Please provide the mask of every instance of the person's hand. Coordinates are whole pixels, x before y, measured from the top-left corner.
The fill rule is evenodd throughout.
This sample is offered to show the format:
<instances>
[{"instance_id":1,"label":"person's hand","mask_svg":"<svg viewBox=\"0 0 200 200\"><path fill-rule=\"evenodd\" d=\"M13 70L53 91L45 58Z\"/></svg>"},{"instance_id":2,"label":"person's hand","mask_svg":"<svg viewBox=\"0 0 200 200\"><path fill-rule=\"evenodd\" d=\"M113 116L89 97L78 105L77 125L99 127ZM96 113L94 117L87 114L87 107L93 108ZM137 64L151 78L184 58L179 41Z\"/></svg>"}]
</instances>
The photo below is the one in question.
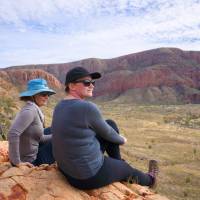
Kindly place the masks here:
<instances>
[{"instance_id":1,"label":"person's hand","mask_svg":"<svg viewBox=\"0 0 200 200\"><path fill-rule=\"evenodd\" d=\"M16 164L16 167L26 166L32 168L30 167L34 167L34 165L29 162L22 162L18 164Z\"/></svg>"},{"instance_id":2,"label":"person's hand","mask_svg":"<svg viewBox=\"0 0 200 200\"><path fill-rule=\"evenodd\" d=\"M124 140L124 144L127 143L127 138L121 135L120 135Z\"/></svg>"}]
</instances>

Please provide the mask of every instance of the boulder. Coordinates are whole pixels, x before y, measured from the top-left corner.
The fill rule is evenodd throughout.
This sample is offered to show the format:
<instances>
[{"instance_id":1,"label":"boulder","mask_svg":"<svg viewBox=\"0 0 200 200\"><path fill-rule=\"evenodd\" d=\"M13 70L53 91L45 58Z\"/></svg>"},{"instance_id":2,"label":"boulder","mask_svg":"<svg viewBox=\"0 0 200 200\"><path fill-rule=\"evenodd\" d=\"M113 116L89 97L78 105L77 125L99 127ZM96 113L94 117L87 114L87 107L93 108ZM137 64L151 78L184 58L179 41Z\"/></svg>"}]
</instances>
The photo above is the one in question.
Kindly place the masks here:
<instances>
[{"instance_id":1,"label":"boulder","mask_svg":"<svg viewBox=\"0 0 200 200\"><path fill-rule=\"evenodd\" d=\"M0 163L4 162L8 162L8 142L6 141L0 141Z\"/></svg>"},{"instance_id":2,"label":"boulder","mask_svg":"<svg viewBox=\"0 0 200 200\"><path fill-rule=\"evenodd\" d=\"M31 168L24 166L18 167L14 167L9 163L8 158L8 145L6 141L1 141L0 144L0 200L168 200L167 198L156 194L147 187L143 187L139 185L135 184L122 183L118 182L114 183L102 188L93 190L80 190L73 187L68 183L65 177L61 174L57 168L56 164L50 165L42 165L38 167L31 167Z\"/></svg>"}]
</instances>

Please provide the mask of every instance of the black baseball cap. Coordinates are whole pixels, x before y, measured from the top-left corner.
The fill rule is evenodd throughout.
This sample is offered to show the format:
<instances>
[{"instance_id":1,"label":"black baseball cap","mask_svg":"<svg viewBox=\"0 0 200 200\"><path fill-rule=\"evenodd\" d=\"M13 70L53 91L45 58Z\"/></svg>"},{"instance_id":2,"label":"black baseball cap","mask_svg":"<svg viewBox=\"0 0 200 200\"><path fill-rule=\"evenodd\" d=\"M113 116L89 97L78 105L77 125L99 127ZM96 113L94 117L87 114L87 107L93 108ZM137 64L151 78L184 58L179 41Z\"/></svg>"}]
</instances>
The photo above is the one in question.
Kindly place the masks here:
<instances>
[{"instance_id":1,"label":"black baseball cap","mask_svg":"<svg viewBox=\"0 0 200 200\"><path fill-rule=\"evenodd\" d=\"M93 79L98 79L102 76L101 75L99 72L95 72L91 73L84 68L82 67L76 67L72 69L67 72L66 76L65 85L69 85L67 84L72 83L79 79L84 77L89 76Z\"/></svg>"}]
</instances>

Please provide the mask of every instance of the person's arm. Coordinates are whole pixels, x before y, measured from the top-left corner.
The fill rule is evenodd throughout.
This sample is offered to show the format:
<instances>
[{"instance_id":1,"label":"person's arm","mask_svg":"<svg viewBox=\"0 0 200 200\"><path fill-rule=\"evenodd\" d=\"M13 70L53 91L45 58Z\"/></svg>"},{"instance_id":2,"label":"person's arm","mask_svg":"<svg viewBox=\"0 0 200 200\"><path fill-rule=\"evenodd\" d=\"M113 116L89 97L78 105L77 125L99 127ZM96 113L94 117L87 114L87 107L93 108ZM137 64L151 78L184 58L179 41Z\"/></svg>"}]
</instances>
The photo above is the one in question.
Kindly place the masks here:
<instances>
[{"instance_id":1,"label":"person's arm","mask_svg":"<svg viewBox=\"0 0 200 200\"><path fill-rule=\"evenodd\" d=\"M41 139L40 137L40 142L45 143L51 141L52 138L52 134L48 135L42 135Z\"/></svg>"},{"instance_id":2,"label":"person's arm","mask_svg":"<svg viewBox=\"0 0 200 200\"><path fill-rule=\"evenodd\" d=\"M106 140L107 140L114 143L119 144L123 144L126 142L125 138L121 136L109 125L106 122L103 118L99 110L95 104L88 102L88 106L87 108L86 115L87 123L88 123L90 128L94 130L96 134L97 134Z\"/></svg>"},{"instance_id":3,"label":"person's arm","mask_svg":"<svg viewBox=\"0 0 200 200\"><path fill-rule=\"evenodd\" d=\"M9 157L12 164L17 166L20 162L21 164L19 148L20 142L20 136L27 128L32 122L34 120L34 116L33 111L28 109L24 109L17 115L14 121L9 130L8 136L9 146Z\"/></svg>"},{"instance_id":4,"label":"person's arm","mask_svg":"<svg viewBox=\"0 0 200 200\"><path fill-rule=\"evenodd\" d=\"M40 142L43 143L50 142L52 138L51 129L49 126L48 128L44 128L43 133L40 139Z\"/></svg>"}]
</instances>

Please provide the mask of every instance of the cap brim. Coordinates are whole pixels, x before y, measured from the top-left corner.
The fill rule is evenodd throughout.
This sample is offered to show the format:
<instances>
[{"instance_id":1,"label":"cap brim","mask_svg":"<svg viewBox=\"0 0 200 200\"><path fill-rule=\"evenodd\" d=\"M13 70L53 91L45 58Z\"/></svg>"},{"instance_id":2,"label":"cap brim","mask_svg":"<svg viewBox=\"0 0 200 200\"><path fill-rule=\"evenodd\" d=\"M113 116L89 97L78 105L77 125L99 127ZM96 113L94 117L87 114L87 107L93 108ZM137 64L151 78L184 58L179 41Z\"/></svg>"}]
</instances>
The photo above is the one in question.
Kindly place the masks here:
<instances>
[{"instance_id":1,"label":"cap brim","mask_svg":"<svg viewBox=\"0 0 200 200\"><path fill-rule=\"evenodd\" d=\"M99 72L96 72L88 74L90 75L92 79L97 79L101 78L101 74Z\"/></svg>"}]
</instances>

